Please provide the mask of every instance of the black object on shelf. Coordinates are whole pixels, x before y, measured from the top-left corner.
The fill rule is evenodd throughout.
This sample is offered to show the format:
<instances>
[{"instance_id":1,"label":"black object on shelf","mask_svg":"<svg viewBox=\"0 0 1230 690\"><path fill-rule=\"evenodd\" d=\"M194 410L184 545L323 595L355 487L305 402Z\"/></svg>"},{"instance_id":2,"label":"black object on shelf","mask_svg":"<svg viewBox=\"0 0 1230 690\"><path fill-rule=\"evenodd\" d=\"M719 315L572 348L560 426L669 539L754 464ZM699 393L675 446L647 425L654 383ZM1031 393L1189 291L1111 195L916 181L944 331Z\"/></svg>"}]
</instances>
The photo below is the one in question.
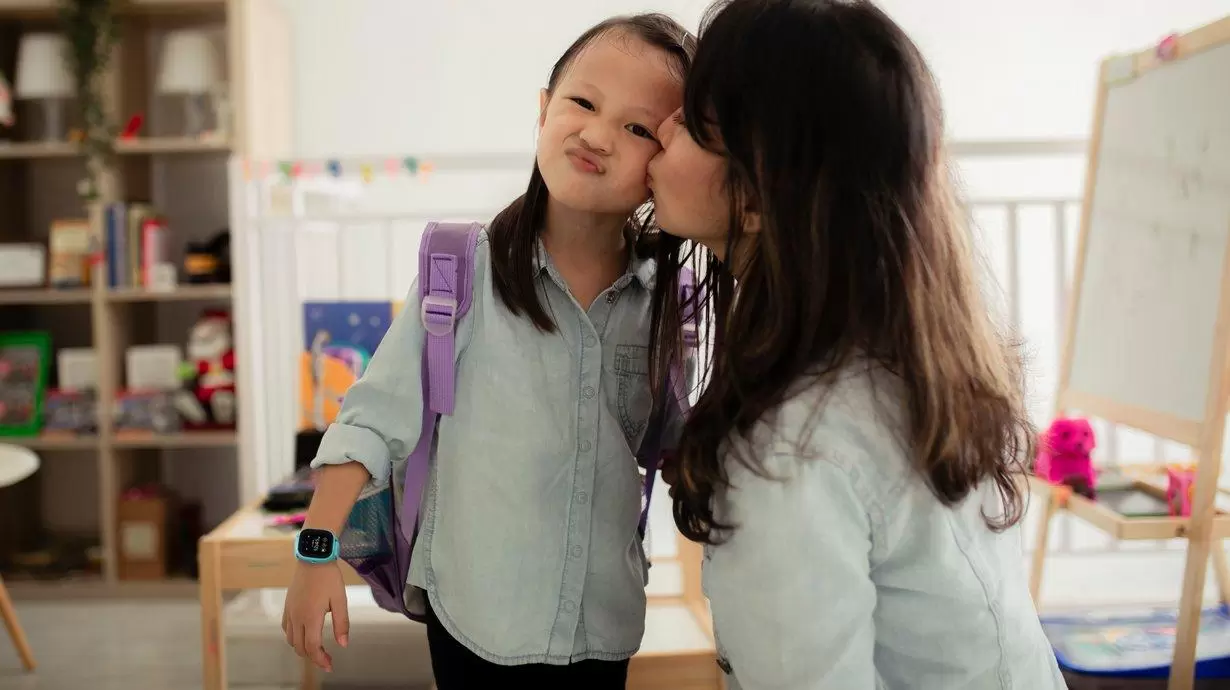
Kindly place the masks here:
<instances>
[{"instance_id":1,"label":"black object on shelf","mask_svg":"<svg viewBox=\"0 0 1230 690\"><path fill-rule=\"evenodd\" d=\"M186 242L183 263L185 282L191 284L225 284L231 282L230 236L229 229L223 229L209 240L202 242Z\"/></svg>"}]
</instances>

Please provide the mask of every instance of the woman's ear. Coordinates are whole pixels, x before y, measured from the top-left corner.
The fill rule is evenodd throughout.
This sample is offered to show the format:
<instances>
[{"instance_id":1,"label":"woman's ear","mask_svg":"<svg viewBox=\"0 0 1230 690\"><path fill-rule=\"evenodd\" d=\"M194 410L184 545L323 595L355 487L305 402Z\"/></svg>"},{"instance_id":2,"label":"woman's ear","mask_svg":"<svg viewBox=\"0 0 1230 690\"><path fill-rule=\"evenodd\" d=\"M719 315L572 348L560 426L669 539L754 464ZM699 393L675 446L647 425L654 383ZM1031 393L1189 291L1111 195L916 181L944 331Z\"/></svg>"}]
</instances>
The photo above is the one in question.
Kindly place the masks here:
<instances>
[{"instance_id":1,"label":"woman's ear","mask_svg":"<svg viewBox=\"0 0 1230 690\"><path fill-rule=\"evenodd\" d=\"M757 211L748 209L743 212L742 219L745 226L742 228L743 234L754 235L761 233L761 214Z\"/></svg>"},{"instance_id":2,"label":"woman's ear","mask_svg":"<svg viewBox=\"0 0 1230 690\"><path fill-rule=\"evenodd\" d=\"M546 113L550 98L550 93L546 88L540 89L540 111L538 121L539 127L544 126Z\"/></svg>"},{"instance_id":3,"label":"woman's ear","mask_svg":"<svg viewBox=\"0 0 1230 690\"><path fill-rule=\"evenodd\" d=\"M759 203L750 198L745 198L741 212L740 217L743 226L741 229L744 234L753 235L760 234L762 227L762 218L759 206Z\"/></svg>"}]
</instances>

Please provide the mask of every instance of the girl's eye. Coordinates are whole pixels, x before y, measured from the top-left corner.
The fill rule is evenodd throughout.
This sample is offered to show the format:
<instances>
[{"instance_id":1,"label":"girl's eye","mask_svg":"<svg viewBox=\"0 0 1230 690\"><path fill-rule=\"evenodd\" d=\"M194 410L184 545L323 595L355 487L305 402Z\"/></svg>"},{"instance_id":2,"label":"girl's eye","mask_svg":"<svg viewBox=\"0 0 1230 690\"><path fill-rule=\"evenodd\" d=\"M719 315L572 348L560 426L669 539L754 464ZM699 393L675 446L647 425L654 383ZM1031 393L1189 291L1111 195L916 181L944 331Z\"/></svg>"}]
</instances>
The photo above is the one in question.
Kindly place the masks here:
<instances>
[{"instance_id":1,"label":"girl's eye","mask_svg":"<svg viewBox=\"0 0 1230 690\"><path fill-rule=\"evenodd\" d=\"M678 109L671 117L672 121L679 126L683 126L685 122L683 111L682 109Z\"/></svg>"},{"instance_id":2,"label":"girl's eye","mask_svg":"<svg viewBox=\"0 0 1230 690\"><path fill-rule=\"evenodd\" d=\"M584 98L578 97L573 97L569 99L581 107L587 110L595 110L593 104L588 100Z\"/></svg>"},{"instance_id":3,"label":"girl's eye","mask_svg":"<svg viewBox=\"0 0 1230 690\"><path fill-rule=\"evenodd\" d=\"M645 138L651 140L656 140L653 132L646 127L638 124L632 124L627 127L628 131L636 136Z\"/></svg>"}]
</instances>

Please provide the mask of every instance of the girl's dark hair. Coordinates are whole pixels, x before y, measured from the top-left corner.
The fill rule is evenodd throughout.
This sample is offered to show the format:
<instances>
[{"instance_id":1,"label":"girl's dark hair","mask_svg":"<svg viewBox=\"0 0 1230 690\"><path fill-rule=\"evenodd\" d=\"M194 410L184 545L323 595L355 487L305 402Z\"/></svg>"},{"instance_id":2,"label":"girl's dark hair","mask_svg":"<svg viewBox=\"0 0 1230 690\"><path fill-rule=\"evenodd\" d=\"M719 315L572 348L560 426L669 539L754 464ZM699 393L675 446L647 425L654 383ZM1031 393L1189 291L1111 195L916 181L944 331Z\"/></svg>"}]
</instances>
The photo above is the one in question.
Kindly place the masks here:
<instances>
[{"instance_id":1,"label":"girl's dark hair","mask_svg":"<svg viewBox=\"0 0 1230 690\"><path fill-rule=\"evenodd\" d=\"M500 212L493 220L489 229L494 285L500 300L514 314L525 314L542 332L554 332L555 324L541 302L534 267L539 235L543 229L549 191L535 161L526 192ZM697 41L689 31L664 14L646 13L610 18L591 27L573 42L553 66L545 89L552 94L564 73L583 49L599 38L615 33L637 39L670 55L682 81L690 67ZM630 217L627 233L638 254L649 254L653 250L646 246L646 234L653 224L652 204L647 204Z\"/></svg>"},{"instance_id":2,"label":"girl's dark hair","mask_svg":"<svg viewBox=\"0 0 1230 690\"><path fill-rule=\"evenodd\" d=\"M871 2L856 0L730 0L712 7L703 22L696 58L686 86L684 116L688 132L702 146L725 157L732 204L727 248L741 247L737 293L728 268L711 265L706 279L714 340L709 382L686 424L677 458L674 517L684 536L713 544L731 527L715 520L713 497L730 485L722 453L737 434L747 440L756 421L768 419L801 380L824 384L860 361L892 373L905 393L906 433L914 464L940 502L952 506L989 478L1004 499L1003 515L983 515L989 527L1000 531L1020 520L1024 498L1012 475L1032 453L1035 435L1023 402L1022 367L1015 347L999 337L981 294L966 216L957 202L945 155L943 120L937 86L917 48L896 24ZM659 281L669 283L681 260L667 257L659 265ZM759 214L760 232L754 236L743 234L746 210ZM760 464L738 452L738 462L763 475Z\"/></svg>"}]
</instances>

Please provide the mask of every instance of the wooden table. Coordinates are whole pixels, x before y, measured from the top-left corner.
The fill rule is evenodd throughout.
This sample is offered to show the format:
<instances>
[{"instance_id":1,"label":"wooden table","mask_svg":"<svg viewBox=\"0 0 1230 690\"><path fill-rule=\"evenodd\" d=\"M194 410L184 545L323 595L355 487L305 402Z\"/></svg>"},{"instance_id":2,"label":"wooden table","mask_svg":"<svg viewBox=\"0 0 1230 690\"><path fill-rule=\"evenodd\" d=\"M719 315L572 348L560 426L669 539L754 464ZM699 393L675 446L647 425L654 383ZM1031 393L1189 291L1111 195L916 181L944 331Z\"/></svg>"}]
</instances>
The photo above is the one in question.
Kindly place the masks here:
<instances>
[{"instance_id":1,"label":"wooden table","mask_svg":"<svg viewBox=\"0 0 1230 690\"><path fill-rule=\"evenodd\" d=\"M297 561L293 551L295 529L267 526L267 515L256 504L241 509L199 541L198 550L203 656L203 686L205 690L225 690L227 686L223 610L225 593L236 590L289 587ZM318 680L315 667L305 659L302 688L318 688ZM341 563L346 584L365 584L354 571Z\"/></svg>"},{"instance_id":2,"label":"wooden table","mask_svg":"<svg viewBox=\"0 0 1230 690\"><path fill-rule=\"evenodd\" d=\"M198 549L203 656L203 690L225 690L227 686L223 609L225 593L238 590L289 587L297 561L293 552L294 529L267 526L267 514L254 504L240 510L200 540ZM723 687L707 612L689 593L698 589L699 559L687 569L684 596L650 599L646 634L641 651L632 659L627 687L631 690L717 690ZM318 687L319 679L317 669L304 659L302 685L305 689ZM354 571L342 563L345 582L351 585L365 584ZM681 544L680 554L695 555L694 545Z\"/></svg>"}]
</instances>

